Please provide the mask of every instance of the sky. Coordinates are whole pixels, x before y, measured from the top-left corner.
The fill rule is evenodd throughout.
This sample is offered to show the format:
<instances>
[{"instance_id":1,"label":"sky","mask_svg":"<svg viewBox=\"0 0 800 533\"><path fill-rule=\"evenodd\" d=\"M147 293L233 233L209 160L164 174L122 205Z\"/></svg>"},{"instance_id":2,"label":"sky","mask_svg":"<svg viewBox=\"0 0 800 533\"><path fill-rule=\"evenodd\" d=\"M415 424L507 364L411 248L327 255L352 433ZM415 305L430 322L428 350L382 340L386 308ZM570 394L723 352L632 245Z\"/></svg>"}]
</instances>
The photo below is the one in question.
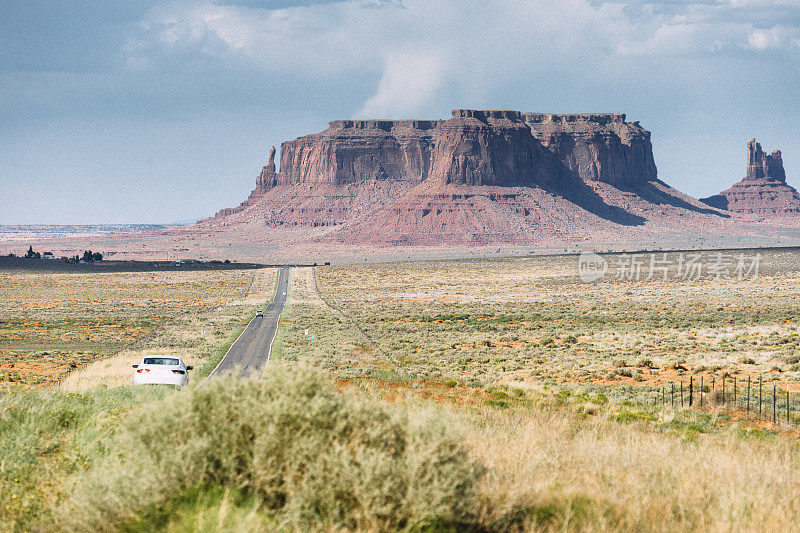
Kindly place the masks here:
<instances>
[{"instance_id":1,"label":"sky","mask_svg":"<svg viewBox=\"0 0 800 533\"><path fill-rule=\"evenodd\" d=\"M446 119L455 108L510 109L532 112L623 112L650 130L660 179L697 198L715 194L745 176L746 140L755 136L767 150L782 149L789 184L800 188L800 0L482 0L41 0L0 0L0 224L176 223L193 221L242 202L250 192L271 145L325 129L329 120L349 118L409 118Z\"/></svg>"}]
</instances>

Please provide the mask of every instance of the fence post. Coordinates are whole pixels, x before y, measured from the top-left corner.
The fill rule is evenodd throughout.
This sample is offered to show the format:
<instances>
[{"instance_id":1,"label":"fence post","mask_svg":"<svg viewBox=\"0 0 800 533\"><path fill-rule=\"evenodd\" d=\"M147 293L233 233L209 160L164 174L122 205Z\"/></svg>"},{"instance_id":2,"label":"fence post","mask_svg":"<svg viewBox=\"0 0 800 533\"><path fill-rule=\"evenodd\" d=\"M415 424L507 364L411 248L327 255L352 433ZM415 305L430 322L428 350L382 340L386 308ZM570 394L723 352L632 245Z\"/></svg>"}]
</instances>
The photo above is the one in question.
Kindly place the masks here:
<instances>
[{"instance_id":1,"label":"fence post","mask_svg":"<svg viewBox=\"0 0 800 533\"><path fill-rule=\"evenodd\" d=\"M702 411L703 403L704 376L701 375L701 381L699 394L700 396L700 407Z\"/></svg>"},{"instance_id":2,"label":"fence post","mask_svg":"<svg viewBox=\"0 0 800 533\"><path fill-rule=\"evenodd\" d=\"M776 422L776 383L774 378L773 380L773 424L777 423Z\"/></svg>"},{"instance_id":3,"label":"fence post","mask_svg":"<svg viewBox=\"0 0 800 533\"><path fill-rule=\"evenodd\" d=\"M674 408L674 393L675 391L674 382L671 382L671 407ZM788 407L788 402L787 405Z\"/></svg>"},{"instance_id":4,"label":"fence post","mask_svg":"<svg viewBox=\"0 0 800 533\"><path fill-rule=\"evenodd\" d=\"M683 388L683 383L681 379L680 386L680 399L682 409L684 407Z\"/></svg>"},{"instance_id":5,"label":"fence post","mask_svg":"<svg viewBox=\"0 0 800 533\"><path fill-rule=\"evenodd\" d=\"M693 403L693 376L690 376L689 395L689 406L692 407Z\"/></svg>"},{"instance_id":6,"label":"fence post","mask_svg":"<svg viewBox=\"0 0 800 533\"><path fill-rule=\"evenodd\" d=\"M712 396L715 391L715 377L716 376L712 375Z\"/></svg>"},{"instance_id":7,"label":"fence post","mask_svg":"<svg viewBox=\"0 0 800 533\"><path fill-rule=\"evenodd\" d=\"M762 394L763 390L762 381L762 376L760 373L759 378L759 401L758 416L758 420L760 421L762 417Z\"/></svg>"},{"instance_id":8,"label":"fence post","mask_svg":"<svg viewBox=\"0 0 800 533\"><path fill-rule=\"evenodd\" d=\"M737 379L735 375L734 377L733 400L735 410L736 409L738 409L737 400Z\"/></svg>"},{"instance_id":9,"label":"fence post","mask_svg":"<svg viewBox=\"0 0 800 533\"><path fill-rule=\"evenodd\" d=\"M751 383L751 379L749 375L748 374L747 383L747 401L746 418L749 418L750 406L750 397Z\"/></svg>"},{"instance_id":10,"label":"fence post","mask_svg":"<svg viewBox=\"0 0 800 533\"><path fill-rule=\"evenodd\" d=\"M790 423L789 412L789 397L788 384L787 382L786 393L786 419L788 425Z\"/></svg>"},{"instance_id":11,"label":"fence post","mask_svg":"<svg viewBox=\"0 0 800 533\"><path fill-rule=\"evenodd\" d=\"M725 388L726 376L727 375L723 374L722 379L722 403L724 404L726 403Z\"/></svg>"}]
</instances>

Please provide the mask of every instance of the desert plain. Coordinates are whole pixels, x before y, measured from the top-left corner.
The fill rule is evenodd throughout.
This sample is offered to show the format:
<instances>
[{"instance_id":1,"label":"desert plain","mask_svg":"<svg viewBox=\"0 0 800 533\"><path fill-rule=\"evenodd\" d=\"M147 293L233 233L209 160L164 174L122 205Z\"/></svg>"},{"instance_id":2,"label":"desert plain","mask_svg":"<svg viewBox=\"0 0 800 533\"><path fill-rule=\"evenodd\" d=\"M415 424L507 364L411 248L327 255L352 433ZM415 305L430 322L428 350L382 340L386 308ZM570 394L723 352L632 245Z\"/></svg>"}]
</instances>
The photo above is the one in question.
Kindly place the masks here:
<instances>
[{"instance_id":1,"label":"desert plain","mask_svg":"<svg viewBox=\"0 0 800 533\"><path fill-rule=\"evenodd\" d=\"M130 272L40 272L7 268L3 273L0 378L0 504L3 529L164 529L791 530L799 521L800 331L797 328L800 253L796 248L703 252L706 268L720 252L733 261L758 256L758 272L681 273L676 265L639 278L614 270L630 258L619 253L604 256L611 266L603 278L589 282L580 279L577 255L395 262L291 268L288 302L262 382L204 381L257 309L272 298L277 269ZM349 489L361 500L325 494L340 510L319 509L299 469L267 484L258 473L257 453L236 437L251 423L246 415L263 406L262 419L316 421L285 447L303 456L308 435L335 420L333 445L362 451L354 456L316 447L324 473L338 471L371 480ZM188 425L219 447L202 462L190 433L162 438L158 445L173 443L185 461L176 466L160 455L147 456L162 469L178 468L168 481L133 482L125 472L155 467L136 461L163 427L165 412L183 406ZM145 354L181 355L198 369L183 392L164 387L133 388L131 368ZM380 489L389 474L364 459L401 453L405 486ZM425 487L439 498L412 505L392 498L424 477ZM389 447L375 432L390 431L399 440ZM225 461L251 465L234 475ZM360 457L345 469L337 461Z\"/></svg>"}]
</instances>

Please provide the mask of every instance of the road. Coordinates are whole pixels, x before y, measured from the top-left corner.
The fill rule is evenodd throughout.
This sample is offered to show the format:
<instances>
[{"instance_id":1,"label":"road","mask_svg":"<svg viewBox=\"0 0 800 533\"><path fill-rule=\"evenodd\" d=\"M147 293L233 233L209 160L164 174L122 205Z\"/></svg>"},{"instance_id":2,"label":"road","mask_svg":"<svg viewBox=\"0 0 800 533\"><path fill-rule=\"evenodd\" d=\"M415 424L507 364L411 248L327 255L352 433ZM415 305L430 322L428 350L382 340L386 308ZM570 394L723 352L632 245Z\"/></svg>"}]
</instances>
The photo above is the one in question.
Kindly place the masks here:
<instances>
[{"instance_id":1,"label":"road","mask_svg":"<svg viewBox=\"0 0 800 533\"><path fill-rule=\"evenodd\" d=\"M283 311L287 297L289 273L289 267L281 267L279 271L276 292L272 302L265 308L263 318L253 318L246 328L230 348L217 367L209 376L210 378L237 371L240 378L255 377L260 378L269 360L273 342L276 334L280 316Z\"/></svg>"}]
</instances>

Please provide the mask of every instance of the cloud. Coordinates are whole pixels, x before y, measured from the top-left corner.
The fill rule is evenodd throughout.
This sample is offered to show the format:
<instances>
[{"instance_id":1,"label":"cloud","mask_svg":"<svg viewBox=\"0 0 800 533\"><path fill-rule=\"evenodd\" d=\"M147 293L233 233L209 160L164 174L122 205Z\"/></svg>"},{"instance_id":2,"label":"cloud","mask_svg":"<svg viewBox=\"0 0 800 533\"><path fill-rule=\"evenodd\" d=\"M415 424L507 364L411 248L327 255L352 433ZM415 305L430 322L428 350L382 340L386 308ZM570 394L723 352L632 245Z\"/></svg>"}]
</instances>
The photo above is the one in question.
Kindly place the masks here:
<instances>
[{"instance_id":1,"label":"cloud","mask_svg":"<svg viewBox=\"0 0 800 533\"><path fill-rule=\"evenodd\" d=\"M764 8L785 6L794 7L800 7L800 0L719 0L724 4L739 8L760 7Z\"/></svg>"},{"instance_id":2,"label":"cloud","mask_svg":"<svg viewBox=\"0 0 800 533\"><path fill-rule=\"evenodd\" d=\"M747 43L750 48L756 50L764 50L774 48L788 47L797 41L797 37L800 33L797 28L788 28L780 25L767 29L760 29L752 31L747 38Z\"/></svg>"},{"instance_id":3,"label":"cloud","mask_svg":"<svg viewBox=\"0 0 800 533\"><path fill-rule=\"evenodd\" d=\"M412 52L392 52L385 59L383 74L374 95L370 97L356 114L359 118L372 117L394 117L409 113L417 112L422 105L428 102L441 86L445 60L442 54L432 51L416 51Z\"/></svg>"},{"instance_id":4,"label":"cloud","mask_svg":"<svg viewBox=\"0 0 800 533\"><path fill-rule=\"evenodd\" d=\"M296 7L308 7L313 5L328 4L350 1L351 0L216 0L213 2L217 5L235 6L271 10L284 9Z\"/></svg>"},{"instance_id":5,"label":"cloud","mask_svg":"<svg viewBox=\"0 0 800 533\"><path fill-rule=\"evenodd\" d=\"M748 45L752 48L760 50L763 50L768 48L780 46L781 42L780 36L778 35L777 28L773 28L770 30L758 30L754 31L748 35Z\"/></svg>"},{"instance_id":6,"label":"cloud","mask_svg":"<svg viewBox=\"0 0 800 533\"><path fill-rule=\"evenodd\" d=\"M480 2L476 0L363 0L335 1L177 0L158 5L146 15L125 49L130 70L154 69L175 70L194 68L204 71L249 70L278 79L283 84L299 86L298 80L348 80L354 94L364 95L355 115L405 116L449 107L453 101L478 105L495 92L513 92L522 79L534 84L543 76L553 76L589 86L600 83L631 60L640 63L642 69L678 67L681 58L699 59L789 45L798 34L795 25L772 23L770 11L743 1L698 0L693 2L560 0L557 9L547 0ZM748 18L758 19L763 26L756 27Z\"/></svg>"},{"instance_id":7,"label":"cloud","mask_svg":"<svg viewBox=\"0 0 800 533\"><path fill-rule=\"evenodd\" d=\"M379 38L373 33L384 29L374 21L374 12L361 2L341 2L271 10L235 5L219 5L206 1L165 3L149 13L139 25L139 31L129 41L126 50L129 55L144 58L156 67L160 64L183 66L191 64L213 69L223 69L233 65L274 72L281 72L290 77L297 74L324 78L341 75L354 69L363 70L370 61L376 64L380 59L381 48L369 44Z\"/></svg>"}]
</instances>

